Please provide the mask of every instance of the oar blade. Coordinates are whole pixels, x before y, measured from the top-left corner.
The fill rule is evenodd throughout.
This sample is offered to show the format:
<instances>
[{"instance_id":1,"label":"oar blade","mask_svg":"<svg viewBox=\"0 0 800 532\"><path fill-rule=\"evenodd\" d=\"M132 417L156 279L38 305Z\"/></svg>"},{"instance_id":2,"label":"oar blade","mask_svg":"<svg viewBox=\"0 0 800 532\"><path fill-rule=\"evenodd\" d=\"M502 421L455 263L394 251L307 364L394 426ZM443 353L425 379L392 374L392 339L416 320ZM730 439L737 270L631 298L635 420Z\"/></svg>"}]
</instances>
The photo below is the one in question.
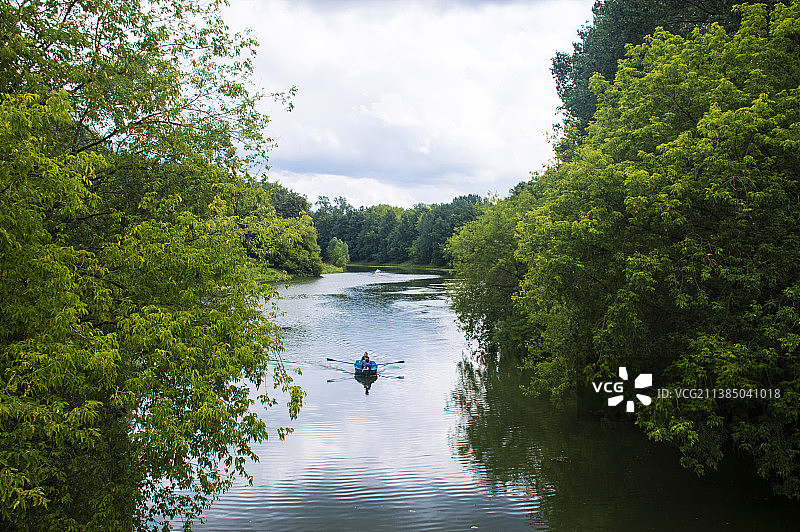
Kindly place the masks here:
<instances>
[{"instance_id":1,"label":"oar blade","mask_svg":"<svg viewBox=\"0 0 800 532\"><path fill-rule=\"evenodd\" d=\"M326 358L327 361L331 361L336 362L348 364L353 364L353 362L351 361L346 361L329 358Z\"/></svg>"}]
</instances>

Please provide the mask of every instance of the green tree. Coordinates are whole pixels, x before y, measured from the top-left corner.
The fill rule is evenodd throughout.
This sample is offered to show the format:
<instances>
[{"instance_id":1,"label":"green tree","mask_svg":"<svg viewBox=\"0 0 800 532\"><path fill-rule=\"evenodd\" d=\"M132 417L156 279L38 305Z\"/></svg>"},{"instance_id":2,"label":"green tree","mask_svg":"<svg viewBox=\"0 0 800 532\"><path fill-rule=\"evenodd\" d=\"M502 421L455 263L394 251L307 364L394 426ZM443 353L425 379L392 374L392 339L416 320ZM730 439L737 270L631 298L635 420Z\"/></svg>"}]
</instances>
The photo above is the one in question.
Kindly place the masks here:
<instances>
[{"instance_id":1,"label":"green tree","mask_svg":"<svg viewBox=\"0 0 800 532\"><path fill-rule=\"evenodd\" d=\"M661 27L674 34L688 36L696 28L705 28L716 22L732 33L738 28L739 18L732 10L733 6L742 2L735 0L697 0L690 2L679 0L597 0L593 8L593 23L579 31L580 40L574 44L572 54L558 52L552 62L552 71L567 120L584 133L597 108L597 100L588 83L593 73L598 73L608 80L613 80L617 70L618 61L624 58L627 45L637 45L642 43L646 35ZM775 0L768 0L761 3L774 4Z\"/></svg>"},{"instance_id":2,"label":"green tree","mask_svg":"<svg viewBox=\"0 0 800 532\"><path fill-rule=\"evenodd\" d=\"M294 218L302 216L310 211L310 205L306 197L291 190L277 183L262 182L261 185L269 192L269 200L278 215L285 218Z\"/></svg>"},{"instance_id":3,"label":"green tree","mask_svg":"<svg viewBox=\"0 0 800 532\"><path fill-rule=\"evenodd\" d=\"M529 336L525 315L520 312L513 299L527 270L525 263L516 256L519 245L519 235L516 230L517 226L534 203L534 185L523 183L513 189L511 195L503 200L495 199L484 206L484 212L475 220L459 227L447 242L446 253L452 257L455 282L449 285L453 306L466 333L473 338L479 340L485 351L499 350L502 355L518 360L524 353L526 340Z\"/></svg>"},{"instance_id":4,"label":"green tree","mask_svg":"<svg viewBox=\"0 0 800 532\"><path fill-rule=\"evenodd\" d=\"M587 382L610 376L620 365L657 375L664 387L720 389L731 388L780 390L780 397L755 401L714 400L660 401L638 413L638 421L652 439L674 443L682 452L682 463L700 473L718 463L728 446L752 455L759 475L771 480L777 492L800 498L800 431L798 427L800 279L800 201L798 145L800 57L800 4L738 7L742 22L734 36L717 24L686 38L658 29L620 63L613 83L598 75L591 79L599 107L583 144L565 161L540 176L548 196L528 211L520 225L519 255L528 269L518 299L531 327L529 364L538 374L531 386L561 394L577 380Z\"/></svg>"},{"instance_id":5,"label":"green tree","mask_svg":"<svg viewBox=\"0 0 800 532\"><path fill-rule=\"evenodd\" d=\"M387 251L388 261L398 263L407 262L410 258L410 250L416 235L415 230L416 223L418 216L418 212L413 209L403 209L399 216L397 222L391 230L388 235Z\"/></svg>"},{"instance_id":6,"label":"green tree","mask_svg":"<svg viewBox=\"0 0 800 532\"><path fill-rule=\"evenodd\" d=\"M326 251L328 262L331 264L338 267L343 267L350 261L349 250L347 243L335 237L329 242Z\"/></svg>"},{"instance_id":7,"label":"green tree","mask_svg":"<svg viewBox=\"0 0 800 532\"><path fill-rule=\"evenodd\" d=\"M455 197L449 204L437 204L422 210L417 222L417 235L412 244L410 252L413 261L419 264L430 264L438 266L445 266L449 262L444 252L447 239L452 235L456 228L477 218L480 213L480 206L484 201L477 195Z\"/></svg>"},{"instance_id":8,"label":"green tree","mask_svg":"<svg viewBox=\"0 0 800 532\"><path fill-rule=\"evenodd\" d=\"M266 227L260 227L248 234L247 248L251 256L258 259L262 265L277 269L293 275L312 277L321 275L322 267L321 249L317 242L317 232L310 216L306 214L298 217L288 218L278 218Z\"/></svg>"},{"instance_id":9,"label":"green tree","mask_svg":"<svg viewBox=\"0 0 800 532\"><path fill-rule=\"evenodd\" d=\"M456 228L476 218L483 200L476 195L457 197L450 203L430 206L421 204L409 209L387 205L354 208L342 197L336 198L332 206L328 197L320 197L317 203L317 209L313 214L314 222L320 234L319 243L326 248L331 239L337 238L348 244L352 261L364 261L376 263L412 261L421 264L446 265L448 261L444 254L444 244Z\"/></svg>"},{"instance_id":10,"label":"green tree","mask_svg":"<svg viewBox=\"0 0 800 532\"><path fill-rule=\"evenodd\" d=\"M266 423L248 410L255 399L267 406L277 402L263 389L267 383L288 392L290 414L295 416L303 395L274 356L281 346L279 330L259 308L273 293L249 275L258 265L248 258L243 240L248 233L272 235L281 224L273 211L259 205L257 189L245 173L249 164L265 157L271 141L261 135L267 119L254 109L259 95L247 92L253 40L230 35L218 15L218 3L156 1L143 5L114 1L26 0L0 4L0 262L0 527L23 530L129 529L180 516L189 522L238 476L246 475L245 460L257 459L250 445L267 437ZM261 387L258 397L251 397L247 381Z\"/></svg>"},{"instance_id":11,"label":"green tree","mask_svg":"<svg viewBox=\"0 0 800 532\"><path fill-rule=\"evenodd\" d=\"M274 264L290 273L308 276L320 276L322 269L321 249L317 242L317 234L310 216L306 215L298 218L283 220L278 233L280 237L276 250L266 256L270 264Z\"/></svg>"},{"instance_id":12,"label":"green tree","mask_svg":"<svg viewBox=\"0 0 800 532\"><path fill-rule=\"evenodd\" d=\"M329 241L335 237L347 242L355 242L362 225L357 218L359 212L349 204L344 197L336 197L333 206L327 196L320 196L315 204L317 208L313 215L314 224L318 231L318 242L323 249L327 249Z\"/></svg>"}]
</instances>

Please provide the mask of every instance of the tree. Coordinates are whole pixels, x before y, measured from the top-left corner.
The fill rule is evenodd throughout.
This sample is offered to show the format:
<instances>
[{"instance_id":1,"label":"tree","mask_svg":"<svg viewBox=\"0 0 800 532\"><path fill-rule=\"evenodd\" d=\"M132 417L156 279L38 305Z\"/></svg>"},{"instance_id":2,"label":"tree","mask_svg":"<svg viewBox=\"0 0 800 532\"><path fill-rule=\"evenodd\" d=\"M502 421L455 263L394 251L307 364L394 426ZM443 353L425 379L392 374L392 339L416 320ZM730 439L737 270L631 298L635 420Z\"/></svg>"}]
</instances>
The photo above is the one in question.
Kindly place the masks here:
<instances>
[{"instance_id":1,"label":"tree","mask_svg":"<svg viewBox=\"0 0 800 532\"><path fill-rule=\"evenodd\" d=\"M259 266L247 257L244 240L247 233L271 234L279 223L274 212L261 206L246 167L265 156L271 142L261 134L267 119L254 109L259 96L247 92L252 40L230 35L217 14L218 3L153 1L144 6L127 2L35 0L0 3L0 93L0 376L0 527L23 530L131 529L179 516L189 522L238 476L246 475L245 460L257 459L250 445L267 437L266 423L248 410L254 399L267 406L277 402L263 390L253 399L246 381L261 387L268 381L289 394L290 415L295 416L303 395L274 356L280 348L280 331L259 308L273 291L250 276Z\"/></svg>"},{"instance_id":2,"label":"tree","mask_svg":"<svg viewBox=\"0 0 800 532\"><path fill-rule=\"evenodd\" d=\"M558 52L552 61L552 69L557 91L563 103L562 107L568 122L574 124L582 134L597 110L597 101L588 83L593 73L598 73L608 80L613 80L617 70L618 61L624 58L627 45L638 45L659 26L674 34L688 36L696 28L705 28L716 22L728 31L735 32L738 27L739 17L732 10L733 6L742 2L735 0L698 0L691 2L676 0L597 0L593 8L594 18L592 25L583 28L579 33L580 41L573 44L573 54ZM776 4L774 0L762 2L771 5Z\"/></svg>"},{"instance_id":3,"label":"tree","mask_svg":"<svg viewBox=\"0 0 800 532\"><path fill-rule=\"evenodd\" d=\"M339 267L343 267L350 261L349 251L347 243L335 237L329 242L326 251L328 262L333 265Z\"/></svg>"},{"instance_id":4,"label":"tree","mask_svg":"<svg viewBox=\"0 0 800 532\"><path fill-rule=\"evenodd\" d=\"M331 205L328 197L320 197L317 203L318 209L313 213L314 222L320 234L320 244L326 246L335 237L347 243L352 260L379 263L392 262L401 263L410 260L418 264L431 264L444 267L449 261L444 254L444 244L456 228L476 218L483 199L475 195L456 197L451 203L436 205L417 205L412 209L405 209L384 204L356 209L347 203L346 198L340 197L335 199L335 206Z\"/></svg>"},{"instance_id":5,"label":"tree","mask_svg":"<svg viewBox=\"0 0 800 532\"><path fill-rule=\"evenodd\" d=\"M291 190L277 183L262 182L262 186L269 192L269 200L278 215L284 218L294 218L299 217L310 211L310 205L306 197Z\"/></svg>"},{"instance_id":6,"label":"tree","mask_svg":"<svg viewBox=\"0 0 800 532\"><path fill-rule=\"evenodd\" d=\"M318 242L323 249L327 249L329 241L335 237L347 242L348 241L354 242L360 230L360 224L353 219L357 216L358 211L349 204L344 197L338 197L334 199L334 205L331 205L329 198L321 195L316 203L317 209L313 214L314 224L318 231Z\"/></svg>"},{"instance_id":7,"label":"tree","mask_svg":"<svg viewBox=\"0 0 800 532\"><path fill-rule=\"evenodd\" d=\"M539 180L546 185L547 197L529 209L519 227L520 245L517 253L528 269L517 299L534 333L529 340L528 365L538 373L531 386L561 395L577 381L586 383L609 377L619 365L660 376L664 388L779 390L771 399L754 401L714 400L658 401L638 413L638 422L652 439L676 444L682 454L682 463L700 473L718 463L728 446L752 455L759 475L771 480L777 492L800 498L800 430L797 424L798 363L800 204L798 143L800 58L800 3L788 7L742 6L740 29L731 36L718 24L685 38L660 29L627 53L612 82L596 74L591 82L599 107L584 141L567 160L549 169Z\"/></svg>"},{"instance_id":8,"label":"tree","mask_svg":"<svg viewBox=\"0 0 800 532\"><path fill-rule=\"evenodd\" d=\"M434 205L421 212L417 224L417 236L413 242L410 254L415 263L422 264L430 264L438 266L444 266L449 262L444 253L444 247L448 238L452 235L456 228L477 218L480 212L480 206L484 201L477 195L455 197L449 204Z\"/></svg>"},{"instance_id":9,"label":"tree","mask_svg":"<svg viewBox=\"0 0 800 532\"><path fill-rule=\"evenodd\" d=\"M251 255L255 257L264 265L298 276L315 277L321 274L323 266L321 255L321 249L317 242L317 233L310 216L304 215L296 218L278 218L271 226L260 231L252 233L248 241L248 249Z\"/></svg>"},{"instance_id":10,"label":"tree","mask_svg":"<svg viewBox=\"0 0 800 532\"><path fill-rule=\"evenodd\" d=\"M500 354L518 361L525 352L524 347L528 334L525 315L520 313L513 299L527 270L525 263L515 255L519 246L519 236L516 232L517 225L534 203L533 185L522 183L516 187L508 198L494 200L486 204L482 213L478 218L459 227L447 242L446 251L452 258L455 282L449 286L454 308L465 331L471 337L478 340L486 352L499 350Z\"/></svg>"}]
</instances>

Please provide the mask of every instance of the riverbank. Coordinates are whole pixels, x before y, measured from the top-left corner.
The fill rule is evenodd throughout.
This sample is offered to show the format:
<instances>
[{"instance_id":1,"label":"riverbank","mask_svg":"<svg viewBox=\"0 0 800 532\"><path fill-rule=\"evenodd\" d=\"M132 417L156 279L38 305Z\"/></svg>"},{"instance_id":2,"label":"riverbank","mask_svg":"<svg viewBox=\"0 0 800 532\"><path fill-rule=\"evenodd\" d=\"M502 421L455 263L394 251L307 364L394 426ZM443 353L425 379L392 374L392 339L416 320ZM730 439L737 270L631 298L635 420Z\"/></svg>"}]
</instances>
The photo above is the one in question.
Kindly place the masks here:
<instances>
[{"instance_id":1,"label":"riverbank","mask_svg":"<svg viewBox=\"0 0 800 532\"><path fill-rule=\"evenodd\" d=\"M448 276L452 274L452 269L443 267L419 265L409 262L403 262L405 263L389 264L350 263L345 266L344 271L353 272L361 272L378 270L396 273L427 274L435 274Z\"/></svg>"},{"instance_id":2,"label":"riverbank","mask_svg":"<svg viewBox=\"0 0 800 532\"><path fill-rule=\"evenodd\" d=\"M341 273L345 271L345 268L341 267L339 267L329 264L323 264L323 267L322 274L337 273Z\"/></svg>"},{"instance_id":3,"label":"riverbank","mask_svg":"<svg viewBox=\"0 0 800 532\"><path fill-rule=\"evenodd\" d=\"M405 262L406 263L386 264L350 263L343 267L339 267L328 264L324 264L321 274L325 274L349 272L372 272L376 270L380 270L386 272L416 274L433 274L447 276L452 275L453 270L449 268L421 265ZM276 283L287 282L295 279L312 278L308 276L290 274L284 271L273 268L264 268L252 273L260 283Z\"/></svg>"},{"instance_id":4,"label":"riverbank","mask_svg":"<svg viewBox=\"0 0 800 532\"><path fill-rule=\"evenodd\" d=\"M343 267L339 267L329 264L323 264L323 268L321 274L325 274L349 272L370 272L378 270L395 273L422 274L433 274L447 276L452 275L452 269L440 267L419 265L407 262L406 263L390 264L351 263ZM312 278L308 276L290 274L282 270L267 267L269 268L261 268L253 272L253 276L261 283L278 283L287 282L295 279Z\"/></svg>"},{"instance_id":5,"label":"riverbank","mask_svg":"<svg viewBox=\"0 0 800 532\"><path fill-rule=\"evenodd\" d=\"M266 268L259 268L252 272L252 276L260 283L264 284L269 283L281 283L291 281L295 279L313 278L309 276L290 274L284 271L268 267ZM345 272L344 268L335 266L328 264L323 264L323 268L320 274L340 273Z\"/></svg>"}]
</instances>

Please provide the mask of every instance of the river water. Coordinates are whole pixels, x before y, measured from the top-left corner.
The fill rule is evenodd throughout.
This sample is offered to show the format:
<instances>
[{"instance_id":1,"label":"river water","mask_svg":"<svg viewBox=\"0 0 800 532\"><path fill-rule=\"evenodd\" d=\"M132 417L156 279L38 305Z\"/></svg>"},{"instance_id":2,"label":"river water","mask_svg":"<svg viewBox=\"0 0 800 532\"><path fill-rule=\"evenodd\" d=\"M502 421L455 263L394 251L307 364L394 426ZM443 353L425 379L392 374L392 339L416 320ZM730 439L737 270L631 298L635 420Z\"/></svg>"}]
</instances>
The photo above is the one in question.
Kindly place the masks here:
<instances>
[{"instance_id":1,"label":"river water","mask_svg":"<svg viewBox=\"0 0 800 532\"><path fill-rule=\"evenodd\" d=\"M295 432L282 441L275 437L256 447L260 462L248 465L254 483L239 482L205 513L206 523L195 527L200 530L685 530L799 530L800 504L776 498L757 479L743 479L734 472L742 463L725 462L720 470L700 479L680 467L675 452L649 443L631 424L579 422L574 414L556 411L545 402L520 395L517 372L483 368L475 359L449 308L444 279L434 276L387 273L343 273L295 283L281 291L279 322L285 327L283 359L289 367L302 369L296 380L308 394L298 419L291 421L278 405L262 415L272 427L292 425ZM385 367L375 382L359 382L352 375L352 365L330 362L325 359L355 360L366 350L378 362L406 361Z\"/></svg>"}]
</instances>

